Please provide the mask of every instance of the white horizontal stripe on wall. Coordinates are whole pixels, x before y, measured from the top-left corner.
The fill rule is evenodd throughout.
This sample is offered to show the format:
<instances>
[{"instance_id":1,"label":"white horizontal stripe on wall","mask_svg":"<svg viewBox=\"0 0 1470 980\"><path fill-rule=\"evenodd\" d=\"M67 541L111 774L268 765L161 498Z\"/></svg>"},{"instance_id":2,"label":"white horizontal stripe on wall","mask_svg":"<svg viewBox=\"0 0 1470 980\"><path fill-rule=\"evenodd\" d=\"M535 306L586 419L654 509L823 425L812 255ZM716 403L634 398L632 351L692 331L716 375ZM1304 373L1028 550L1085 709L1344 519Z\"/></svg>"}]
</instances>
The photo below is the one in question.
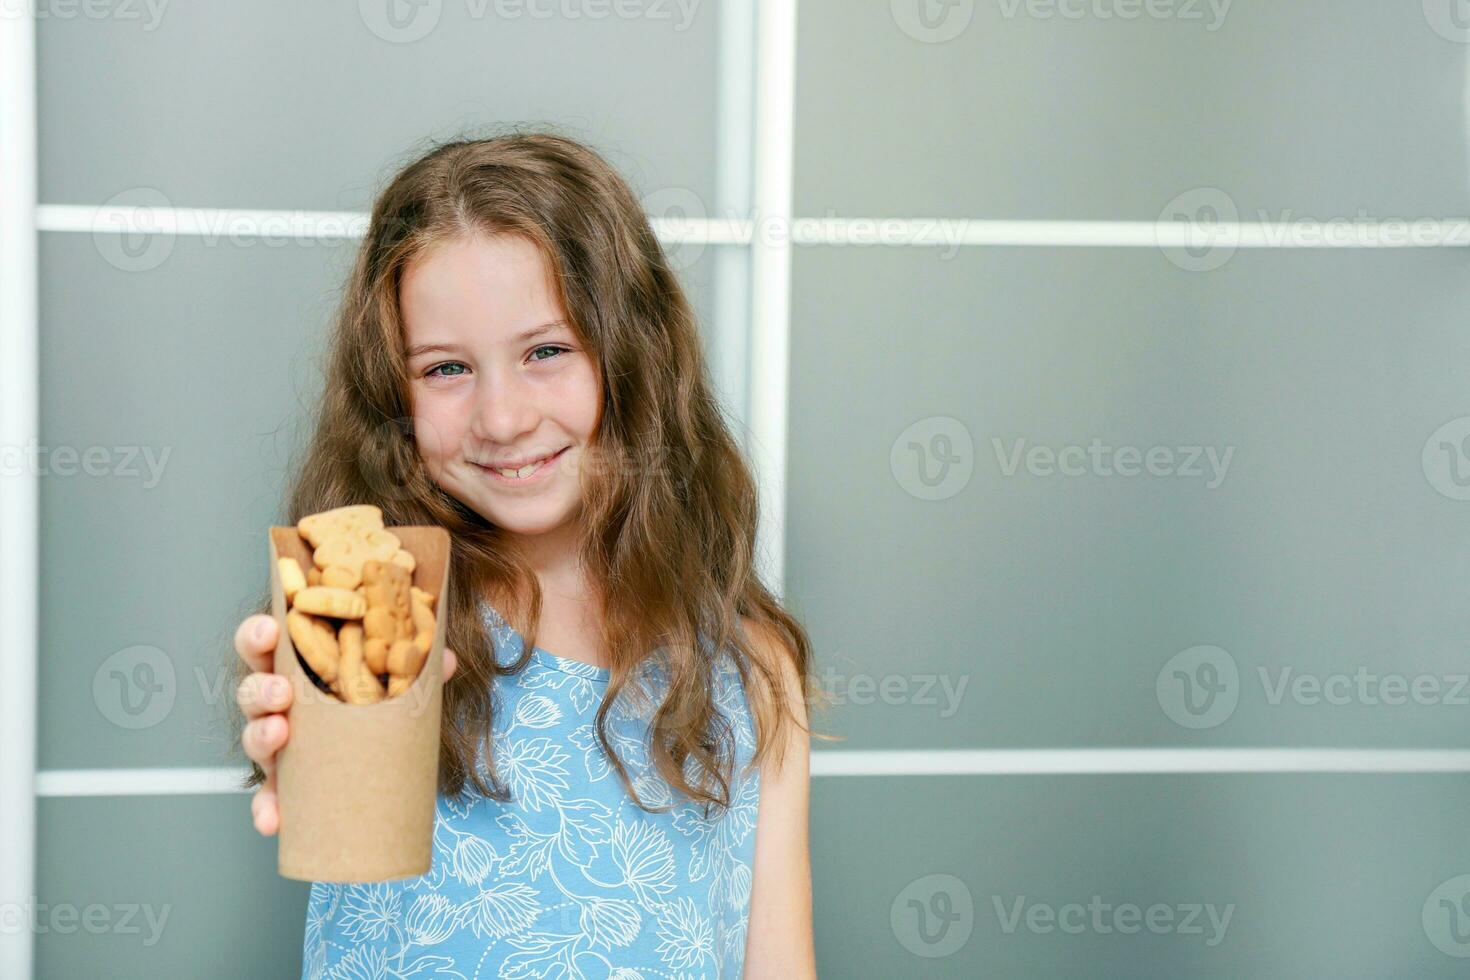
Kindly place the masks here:
<instances>
[{"instance_id":1,"label":"white horizontal stripe on wall","mask_svg":"<svg viewBox=\"0 0 1470 980\"><path fill-rule=\"evenodd\" d=\"M1210 224L1168 221L1001 220L957 218L846 218L772 217L649 218L656 234L662 242L719 245L805 245L915 247L1009 246L1194 248L1430 248L1470 246L1470 218L1425 219L1412 221L1364 221L1289 219L1278 222L1237 222ZM40 231L104 234L165 233L221 238L257 238L327 240L360 238L365 233L369 215L359 212L43 205L37 207L37 226Z\"/></svg>"},{"instance_id":2,"label":"white horizontal stripe on wall","mask_svg":"<svg viewBox=\"0 0 1470 980\"><path fill-rule=\"evenodd\" d=\"M839 751L812 752L812 775L831 776L1040 775L1136 774L1285 773L1470 773L1470 751L1410 749L1406 750L1254 748L1230 749L1152 748L1146 749L1055 749Z\"/></svg>"},{"instance_id":3,"label":"white horizontal stripe on wall","mask_svg":"<svg viewBox=\"0 0 1470 980\"><path fill-rule=\"evenodd\" d=\"M1292 749L1286 748L1166 749L1058 749L819 751L810 753L813 777L988 775L1074 775L1331 773L1352 774L1443 774L1470 773L1470 751L1415 749ZM90 770L47 770L37 773L36 796L43 797L182 795L245 793L241 786L248 770L229 768L94 769Z\"/></svg>"},{"instance_id":4,"label":"white horizontal stripe on wall","mask_svg":"<svg viewBox=\"0 0 1470 980\"><path fill-rule=\"evenodd\" d=\"M300 240L360 239L366 232L370 216L365 212L122 206L42 205L37 206L37 229L49 232L103 234L166 234L224 238ZM673 243L710 244L749 244L753 222L737 219L677 218L650 217L651 226L661 241Z\"/></svg>"},{"instance_id":5,"label":"white horizontal stripe on wall","mask_svg":"<svg viewBox=\"0 0 1470 980\"><path fill-rule=\"evenodd\" d=\"M240 787L250 770L227 768L171 768L129 768L74 770L42 770L36 776L36 796L43 797L187 795L244 792Z\"/></svg>"}]
</instances>

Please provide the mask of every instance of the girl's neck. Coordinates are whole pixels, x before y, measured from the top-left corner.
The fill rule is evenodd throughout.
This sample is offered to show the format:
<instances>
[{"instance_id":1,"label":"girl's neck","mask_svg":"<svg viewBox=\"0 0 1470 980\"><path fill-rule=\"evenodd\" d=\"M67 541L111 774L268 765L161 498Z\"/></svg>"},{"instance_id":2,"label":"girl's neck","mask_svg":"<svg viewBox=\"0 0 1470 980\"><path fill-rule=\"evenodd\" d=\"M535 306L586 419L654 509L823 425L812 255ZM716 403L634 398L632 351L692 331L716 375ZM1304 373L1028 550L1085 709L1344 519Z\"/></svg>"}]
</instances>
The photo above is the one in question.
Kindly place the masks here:
<instances>
[{"instance_id":1,"label":"girl's neck","mask_svg":"<svg viewBox=\"0 0 1470 980\"><path fill-rule=\"evenodd\" d=\"M595 596L597 591L589 580L578 549L579 542L576 525L570 522L561 528L538 535L519 536L514 539L515 547L537 577L546 602L586 604Z\"/></svg>"},{"instance_id":2,"label":"girl's neck","mask_svg":"<svg viewBox=\"0 0 1470 980\"><path fill-rule=\"evenodd\" d=\"M515 549L543 583L552 582L565 584L580 577L579 533L576 525L570 521L560 527L540 534L528 535L514 535L512 539Z\"/></svg>"}]
</instances>

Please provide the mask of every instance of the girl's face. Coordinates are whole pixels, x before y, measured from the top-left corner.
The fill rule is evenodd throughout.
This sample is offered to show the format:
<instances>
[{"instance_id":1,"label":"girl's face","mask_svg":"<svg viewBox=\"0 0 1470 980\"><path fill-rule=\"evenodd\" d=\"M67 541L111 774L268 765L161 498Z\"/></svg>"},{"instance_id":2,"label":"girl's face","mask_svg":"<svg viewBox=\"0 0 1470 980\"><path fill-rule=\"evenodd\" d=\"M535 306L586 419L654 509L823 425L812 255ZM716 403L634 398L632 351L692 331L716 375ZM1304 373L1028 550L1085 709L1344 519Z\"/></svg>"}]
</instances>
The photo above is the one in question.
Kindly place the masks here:
<instances>
[{"instance_id":1,"label":"girl's face","mask_svg":"<svg viewBox=\"0 0 1470 980\"><path fill-rule=\"evenodd\" d=\"M578 475L582 458L599 424L600 381L596 364L579 343L553 288L549 265L533 242L518 235L460 237L427 250L410 263L401 280L399 297L405 328L415 436L420 455L434 483L495 525L515 535L538 535L566 527L577 518L581 497ZM520 467L519 472L497 472L496 467Z\"/></svg>"}]
</instances>

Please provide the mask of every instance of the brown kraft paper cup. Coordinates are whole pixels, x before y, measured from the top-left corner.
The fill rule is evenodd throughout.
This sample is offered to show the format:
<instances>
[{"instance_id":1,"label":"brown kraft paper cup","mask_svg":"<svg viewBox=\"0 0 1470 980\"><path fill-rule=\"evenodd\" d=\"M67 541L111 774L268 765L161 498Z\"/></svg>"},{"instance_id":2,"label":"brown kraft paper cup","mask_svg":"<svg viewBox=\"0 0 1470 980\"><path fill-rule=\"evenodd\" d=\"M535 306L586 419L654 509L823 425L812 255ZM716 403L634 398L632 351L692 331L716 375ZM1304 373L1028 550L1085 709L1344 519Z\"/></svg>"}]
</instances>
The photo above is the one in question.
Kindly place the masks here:
<instances>
[{"instance_id":1,"label":"brown kraft paper cup","mask_svg":"<svg viewBox=\"0 0 1470 980\"><path fill-rule=\"evenodd\" d=\"M287 607L277 559L294 556L304 571L312 567L312 549L293 526L270 528L272 607L279 630L273 671L289 679L294 699L287 713L288 741L277 756L278 829L278 871L281 876L295 880L357 883L383 881L426 873L430 870L438 783L443 652L450 543L448 533L441 527L388 527L416 561L412 584L435 595L436 628L432 648L414 684L400 696L369 705L346 704L317 687L291 643L286 624Z\"/></svg>"}]
</instances>

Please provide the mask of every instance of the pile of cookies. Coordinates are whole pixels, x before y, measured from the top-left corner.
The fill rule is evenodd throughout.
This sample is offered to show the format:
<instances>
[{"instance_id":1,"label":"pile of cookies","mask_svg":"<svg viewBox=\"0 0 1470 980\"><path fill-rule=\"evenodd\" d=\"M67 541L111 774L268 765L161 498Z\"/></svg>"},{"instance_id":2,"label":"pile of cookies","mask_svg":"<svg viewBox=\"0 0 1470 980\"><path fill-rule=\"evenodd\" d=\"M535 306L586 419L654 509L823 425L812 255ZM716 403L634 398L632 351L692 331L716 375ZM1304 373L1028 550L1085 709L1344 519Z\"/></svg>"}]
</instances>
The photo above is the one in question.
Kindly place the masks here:
<instances>
[{"instance_id":1,"label":"pile of cookies","mask_svg":"<svg viewBox=\"0 0 1470 980\"><path fill-rule=\"evenodd\" d=\"M333 509L304 517L295 525L299 534L313 549L312 568L304 571L293 557L279 558L279 574L288 607L286 619L290 639L303 660L339 700L352 704L372 704L407 691L425 662L435 636L435 595L412 585L415 559L384 526L381 509L368 504Z\"/></svg>"}]
</instances>

